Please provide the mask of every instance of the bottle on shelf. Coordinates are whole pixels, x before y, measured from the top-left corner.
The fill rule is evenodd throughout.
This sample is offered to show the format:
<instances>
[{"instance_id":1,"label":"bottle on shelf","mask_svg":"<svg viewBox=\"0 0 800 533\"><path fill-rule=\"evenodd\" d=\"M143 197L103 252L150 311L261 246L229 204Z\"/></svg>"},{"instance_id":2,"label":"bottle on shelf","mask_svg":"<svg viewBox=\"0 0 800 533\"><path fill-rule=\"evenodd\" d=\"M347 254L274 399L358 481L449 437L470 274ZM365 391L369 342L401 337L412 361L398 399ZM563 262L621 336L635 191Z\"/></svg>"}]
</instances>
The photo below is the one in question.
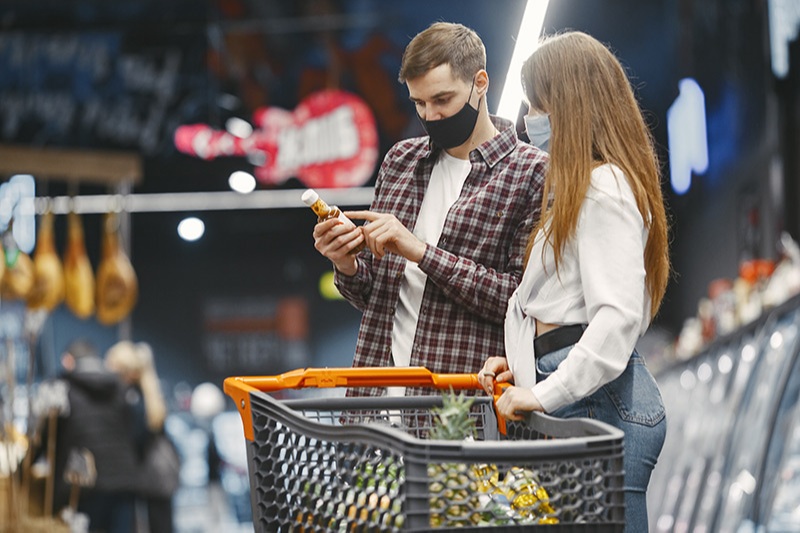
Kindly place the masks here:
<instances>
[{"instance_id":1,"label":"bottle on shelf","mask_svg":"<svg viewBox=\"0 0 800 533\"><path fill-rule=\"evenodd\" d=\"M348 218L344 214L337 206L330 206L324 201L314 189L308 189L302 194L301 201L311 208L318 217L319 222L335 218L339 219L347 228L354 228L357 226ZM351 254L357 253L363 249L367 243L363 242L350 251Z\"/></svg>"}]
</instances>

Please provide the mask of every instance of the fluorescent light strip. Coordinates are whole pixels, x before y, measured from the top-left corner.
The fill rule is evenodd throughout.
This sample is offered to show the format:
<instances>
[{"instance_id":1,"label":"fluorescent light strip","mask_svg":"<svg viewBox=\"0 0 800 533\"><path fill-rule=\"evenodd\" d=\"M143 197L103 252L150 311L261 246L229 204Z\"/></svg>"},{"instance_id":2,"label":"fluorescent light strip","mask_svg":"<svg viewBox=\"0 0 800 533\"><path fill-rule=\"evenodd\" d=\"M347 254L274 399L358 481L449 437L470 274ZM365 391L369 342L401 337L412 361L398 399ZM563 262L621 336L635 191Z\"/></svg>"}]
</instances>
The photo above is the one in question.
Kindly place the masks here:
<instances>
[{"instance_id":1,"label":"fluorescent light strip","mask_svg":"<svg viewBox=\"0 0 800 533\"><path fill-rule=\"evenodd\" d=\"M772 68L775 75L780 78L785 78L789 71L789 43L796 39L800 30L800 6L796 0L768 0L768 13Z\"/></svg>"},{"instance_id":2,"label":"fluorescent light strip","mask_svg":"<svg viewBox=\"0 0 800 533\"><path fill-rule=\"evenodd\" d=\"M693 172L700 175L704 174L707 170L709 165L709 157L708 153L705 99L703 90L693 78L685 78L679 81L679 94L667 111L667 127L669 148L670 178L673 190L680 195L685 193L690 189Z\"/></svg>"},{"instance_id":3,"label":"fluorescent light strip","mask_svg":"<svg viewBox=\"0 0 800 533\"><path fill-rule=\"evenodd\" d=\"M516 43L506 77L496 115L516 122L520 105L524 98L520 80L520 73L522 64L533 52L537 47L549 1L550 0L528 0L516 39Z\"/></svg>"}]
</instances>

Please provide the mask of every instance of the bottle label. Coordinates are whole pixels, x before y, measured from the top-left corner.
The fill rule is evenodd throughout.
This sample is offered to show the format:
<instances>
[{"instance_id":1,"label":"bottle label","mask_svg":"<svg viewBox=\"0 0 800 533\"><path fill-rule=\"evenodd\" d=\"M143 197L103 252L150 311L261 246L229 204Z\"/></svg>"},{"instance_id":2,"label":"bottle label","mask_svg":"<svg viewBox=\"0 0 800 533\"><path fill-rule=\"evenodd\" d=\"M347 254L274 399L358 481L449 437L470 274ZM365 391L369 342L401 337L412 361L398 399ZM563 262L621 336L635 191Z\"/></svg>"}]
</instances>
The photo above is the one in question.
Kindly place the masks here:
<instances>
[{"instance_id":1,"label":"bottle label","mask_svg":"<svg viewBox=\"0 0 800 533\"><path fill-rule=\"evenodd\" d=\"M346 227L350 228L351 227L355 227L355 225L349 218L345 216L343 212L339 211L339 213L337 217L345 226Z\"/></svg>"},{"instance_id":2,"label":"bottle label","mask_svg":"<svg viewBox=\"0 0 800 533\"><path fill-rule=\"evenodd\" d=\"M326 218L330 212L329 206L320 198L309 207L316 213L320 218Z\"/></svg>"}]
</instances>

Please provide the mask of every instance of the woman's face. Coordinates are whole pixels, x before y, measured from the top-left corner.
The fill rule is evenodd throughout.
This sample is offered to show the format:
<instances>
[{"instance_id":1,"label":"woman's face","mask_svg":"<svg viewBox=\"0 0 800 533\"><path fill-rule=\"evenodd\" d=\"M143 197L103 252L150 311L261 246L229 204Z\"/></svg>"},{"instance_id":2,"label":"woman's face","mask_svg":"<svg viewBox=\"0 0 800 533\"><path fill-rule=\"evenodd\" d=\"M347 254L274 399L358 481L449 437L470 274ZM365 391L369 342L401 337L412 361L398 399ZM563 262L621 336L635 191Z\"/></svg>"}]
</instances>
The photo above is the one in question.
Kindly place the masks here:
<instances>
[{"instance_id":1,"label":"woman's face","mask_svg":"<svg viewBox=\"0 0 800 533\"><path fill-rule=\"evenodd\" d=\"M549 151L549 143L551 136L551 129L550 114L530 106L528 112L524 118L526 131L531 144L545 151Z\"/></svg>"},{"instance_id":2,"label":"woman's face","mask_svg":"<svg viewBox=\"0 0 800 533\"><path fill-rule=\"evenodd\" d=\"M122 378L126 383L131 384L138 383L140 379L140 373L137 371L128 369L122 372L121 375Z\"/></svg>"}]
</instances>

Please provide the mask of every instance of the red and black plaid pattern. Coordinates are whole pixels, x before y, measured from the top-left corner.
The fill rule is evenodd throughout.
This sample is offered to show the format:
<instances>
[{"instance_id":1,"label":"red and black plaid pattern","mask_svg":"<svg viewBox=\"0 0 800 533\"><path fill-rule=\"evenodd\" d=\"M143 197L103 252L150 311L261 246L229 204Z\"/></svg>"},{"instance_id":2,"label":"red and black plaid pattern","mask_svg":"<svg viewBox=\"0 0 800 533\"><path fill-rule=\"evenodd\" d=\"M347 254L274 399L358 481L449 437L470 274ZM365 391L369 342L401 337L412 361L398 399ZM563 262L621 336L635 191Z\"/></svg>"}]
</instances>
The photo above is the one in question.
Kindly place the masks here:
<instances>
[{"instance_id":1,"label":"red and black plaid pattern","mask_svg":"<svg viewBox=\"0 0 800 533\"><path fill-rule=\"evenodd\" d=\"M508 300L520 281L527 238L539 217L547 154L518 140L515 129L509 121L492 117L501 133L472 151L470 157L472 168L459 197L449 211L437 247L429 244L419 267L428 277L422 302L410 362L411 366L423 366L437 373L473 373L479 371L488 356L504 354L503 325ZM352 277L336 274L336 284L342 295L363 313L353 366L392 366L391 331L406 259L393 253L376 260L367 248L358 255L358 273ZM386 154L377 179L371 211L394 214L412 232L439 150L430 144L427 136L400 141ZM382 391L360 391L368 395L381 395Z\"/></svg>"}]
</instances>

